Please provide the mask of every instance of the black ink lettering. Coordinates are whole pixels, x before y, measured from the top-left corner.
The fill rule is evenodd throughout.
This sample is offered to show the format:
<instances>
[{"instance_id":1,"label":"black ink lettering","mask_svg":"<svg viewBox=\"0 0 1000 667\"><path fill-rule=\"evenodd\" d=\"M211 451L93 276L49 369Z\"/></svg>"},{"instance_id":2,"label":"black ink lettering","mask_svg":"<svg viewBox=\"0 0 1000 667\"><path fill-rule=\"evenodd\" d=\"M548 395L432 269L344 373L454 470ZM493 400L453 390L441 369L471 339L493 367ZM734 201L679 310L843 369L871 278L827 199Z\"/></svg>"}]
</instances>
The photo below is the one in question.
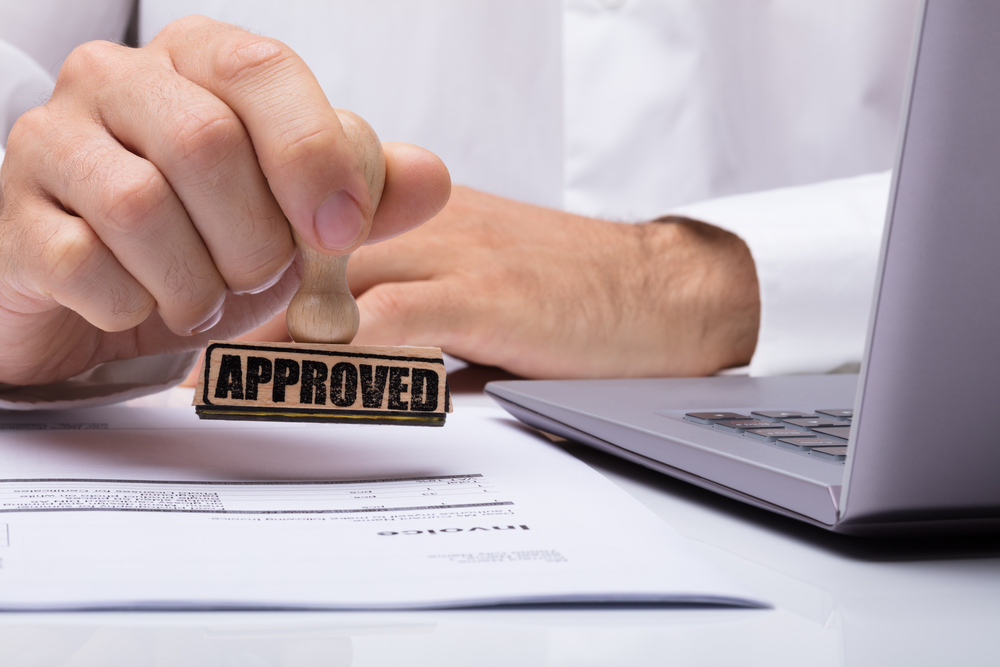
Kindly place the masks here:
<instances>
[{"instance_id":1,"label":"black ink lettering","mask_svg":"<svg viewBox=\"0 0 1000 667\"><path fill-rule=\"evenodd\" d=\"M493 526L494 531L495 530L515 530L516 528L515 526L509 525L505 528L501 528L500 526Z\"/></svg>"},{"instance_id":2,"label":"black ink lettering","mask_svg":"<svg viewBox=\"0 0 1000 667\"><path fill-rule=\"evenodd\" d=\"M328 368L326 364L319 361L303 360L300 393L300 404L326 405L326 381L328 373Z\"/></svg>"},{"instance_id":3,"label":"black ink lettering","mask_svg":"<svg viewBox=\"0 0 1000 667\"><path fill-rule=\"evenodd\" d=\"M274 375L272 389L272 402L278 403L285 401L285 387L297 384L299 380L299 365L297 361L289 359L277 358L274 362Z\"/></svg>"},{"instance_id":4,"label":"black ink lettering","mask_svg":"<svg viewBox=\"0 0 1000 667\"><path fill-rule=\"evenodd\" d=\"M429 369L413 368L412 385L410 393L410 409L414 411L421 411L432 412L438 409L438 390L439 386L438 375L435 371Z\"/></svg>"},{"instance_id":5,"label":"black ink lettering","mask_svg":"<svg viewBox=\"0 0 1000 667\"><path fill-rule=\"evenodd\" d=\"M391 410L409 410L408 402L401 400L401 394L405 392L409 389L408 385L402 383L402 378L409 376L409 368L401 367L391 367L389 370L389 377L388 408Z\"/></svg>"},{"instance_id":6,"label":"black ink lettering","mask_svg":"<svg viewBox=\"0 0 1000 667\"><path fill-rule=\"evenodd\" d=\"M227 355L223 354L221 359L220 366L220 370L215 390L214 397L220 399L232 398L242 400L244 397L242 377L242 367L241 358L236 355Z\"/></svg>"},{"instance_id":7,"label":"black ink lettering","mask_svg":"<svg viewBox=\"0 0 1000 667\"><path fill-rule=\"evenodd\" d=\"M482 530L487 531L490 529L483 527L474 527L468 530L470 531L467 532L472 532L478 530Z\"/></svg>"},{"instance_id":8,"label":"black ink lettering","mask_svg":"<svg viewBox=\"0 0 1000 667\"><path fill-rule=\"evenodd\" d=\"M270 360L266 358L256 357L248 357L246 388L246 400L258 400L258 385L270 382L272 378L272 364Z\"/></svg>"},{"instance_id":9,"label":"black ink lettering","mask_svg":"<svg viewBox=\"0 0 1000 667\"><path fill-rule=\"evenodd\" d=\"M358 378L358 372L354 364L347 362L340 362L333 366L331 371L330 390L330 402L337 407L350 407L356 402Z\"/></svg>"},{"instance_id":10,"label":"black ink lettering","mask_svg":"<svg viewBox=\"0 0 1000 667\"><path fill-rule=\"evenodd\" d=\"M375 366L373 379L373 369L371 365L360 364L360 376L362 391L363 406L366 408L381 408L388 375L388 367L384 366Z\"/></svg>"}]
</instances>

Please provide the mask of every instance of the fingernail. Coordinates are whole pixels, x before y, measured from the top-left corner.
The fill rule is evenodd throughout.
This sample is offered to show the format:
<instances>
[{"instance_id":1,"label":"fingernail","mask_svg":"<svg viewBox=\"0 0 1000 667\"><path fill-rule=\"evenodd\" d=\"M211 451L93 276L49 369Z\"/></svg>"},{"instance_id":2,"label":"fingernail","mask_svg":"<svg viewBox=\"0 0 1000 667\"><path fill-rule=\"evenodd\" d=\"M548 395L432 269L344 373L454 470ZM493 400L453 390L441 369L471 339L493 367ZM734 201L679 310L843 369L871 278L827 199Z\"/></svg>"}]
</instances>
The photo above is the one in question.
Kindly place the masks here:
<instances>
[{"instance_id":1,"label":"fingernail","mask_svg":"<svg viewBox=\"0 0 1000 667\"><path fill-rule=\"evenodd\" d=\"M191 334L199 334L204 332L216 325L221 319L224 313L224 300L218 307L216 311L212 314L202 323L192 329Z\"/></svg>"},{"instance_id":2,"label":"fingernail","mask_svg":"<svg viewBox=\"0 0 1000 667\"><path fill-rule=\"evenodd\" d=\"M314 221L315 231L320 244L328 250L344 250L354 245L362 234L365 226L365 221L360 209L352 196L344 190L339 190L328 198L317 210Z\"/></svg>"},{"instance_id":3,"label":"fingernail","mask_svg":"<svg viewBox=\"0 0 1000 667\"><path fill-rule=\"evenodd\" d=\"M255 295L263 292L271 288L280 281L295 259L295 253L292 254L281 269L276 273L255 287L245 290L230 290L233 294L238 296L245 295Z\"/></svg>"}]
</instances>

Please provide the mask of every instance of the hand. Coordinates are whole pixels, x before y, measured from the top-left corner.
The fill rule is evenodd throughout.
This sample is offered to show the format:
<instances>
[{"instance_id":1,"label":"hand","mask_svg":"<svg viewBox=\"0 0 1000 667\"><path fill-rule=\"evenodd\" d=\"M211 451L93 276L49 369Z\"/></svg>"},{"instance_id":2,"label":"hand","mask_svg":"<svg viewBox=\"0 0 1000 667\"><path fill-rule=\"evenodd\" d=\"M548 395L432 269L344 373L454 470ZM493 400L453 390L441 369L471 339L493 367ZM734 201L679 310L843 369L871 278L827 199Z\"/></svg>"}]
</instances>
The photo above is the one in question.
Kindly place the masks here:
<instances>
[{"instance_id":1,"label":"hand","mask_svg":"<svg viewBox=\"0 0 1000 667\"><path fill-rule=\"evenodd\" d=\"M148 46L137 50L102 42L86 43L71 54L61 70L50 102L22 116L11 131L0 179L0 382L31 385L68 378L104 361L204 346L208 338L230 338L267 320L286 305L300 280L289 224L314 248L332 256L350 252L363 243L386 239L421 224L444 206L450 187L447 171L434 155L407 144L385 144L386 184L378 210L373 212L364 177L338 116L304 62L285 45L203 17L189 17L168 25Z\"/></svg>"},{"instance_id":2,"label":"hand","mask_svg":"<svg viewBox=\"0 0 1000 667\"><path fill-rule=\"evenodd\" d=\"M703 223L677 218L639 225L617 224L524 204L464 188L455 188L449 204L433 220L403 238L358 250L348 264L348 278L361 310L361 327L355 344L432 345L472 362L498 366L523 377L558 378L700 375L748 362L756 345L760 300L753 261L744 243L734 235Z\"/></svg>"}]
</instances>

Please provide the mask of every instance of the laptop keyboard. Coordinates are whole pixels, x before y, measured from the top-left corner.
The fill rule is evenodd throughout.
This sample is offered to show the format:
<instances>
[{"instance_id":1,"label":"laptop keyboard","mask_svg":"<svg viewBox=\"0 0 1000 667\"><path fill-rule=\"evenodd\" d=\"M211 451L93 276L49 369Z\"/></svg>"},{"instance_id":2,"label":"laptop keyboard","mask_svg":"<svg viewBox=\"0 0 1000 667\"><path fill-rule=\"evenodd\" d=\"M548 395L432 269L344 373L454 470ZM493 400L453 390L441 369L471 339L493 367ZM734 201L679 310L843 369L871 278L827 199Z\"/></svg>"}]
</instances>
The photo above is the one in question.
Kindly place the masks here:
<instances>
[{"instance_id":1,"label":"laptop keyboard","mask_svg":"<svg viewBox=\"0 0 1000 667\"><path fill-rule=\"evenodd\" d=\"M818 409L811 413L792 411L755 411L745 414L730 412L694 412L683 415L685 420L732 435L774 445L813 456L818 459L834 462L843 462L846 458L853 413L851 409L837 408L833 409Z\"/></svg>"}]
</instances>

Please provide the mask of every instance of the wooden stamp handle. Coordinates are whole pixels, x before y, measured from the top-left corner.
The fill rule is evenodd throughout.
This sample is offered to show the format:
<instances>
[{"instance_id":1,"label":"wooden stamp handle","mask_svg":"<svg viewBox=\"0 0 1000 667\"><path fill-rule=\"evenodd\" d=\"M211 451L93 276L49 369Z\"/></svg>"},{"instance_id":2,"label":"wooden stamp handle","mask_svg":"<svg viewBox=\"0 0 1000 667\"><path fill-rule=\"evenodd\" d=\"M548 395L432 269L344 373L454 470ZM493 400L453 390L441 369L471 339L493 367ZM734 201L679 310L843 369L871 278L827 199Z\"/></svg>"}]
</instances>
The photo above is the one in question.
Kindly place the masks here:
<instances>
[{"instance_id":1,"label":"wooden stamp handle","mask_svg":"<svg viewBox=\"0 0 1000 667\"><path fill-rule=\"evenodd\" d=\"M293 229L293 236L304 261L303 281L288 307L286 317L287 328L294 341L300 343L351 343L357 333L359 324L359 312L347 282L346 269L350 255L336 256L325 255L307 246ZM363 119L349 111L336 109L344 130L364 171L369 190L373 215L379 204L384 184L385 164L380 142L374 131Z\"/></svg>"}]
</instances>

